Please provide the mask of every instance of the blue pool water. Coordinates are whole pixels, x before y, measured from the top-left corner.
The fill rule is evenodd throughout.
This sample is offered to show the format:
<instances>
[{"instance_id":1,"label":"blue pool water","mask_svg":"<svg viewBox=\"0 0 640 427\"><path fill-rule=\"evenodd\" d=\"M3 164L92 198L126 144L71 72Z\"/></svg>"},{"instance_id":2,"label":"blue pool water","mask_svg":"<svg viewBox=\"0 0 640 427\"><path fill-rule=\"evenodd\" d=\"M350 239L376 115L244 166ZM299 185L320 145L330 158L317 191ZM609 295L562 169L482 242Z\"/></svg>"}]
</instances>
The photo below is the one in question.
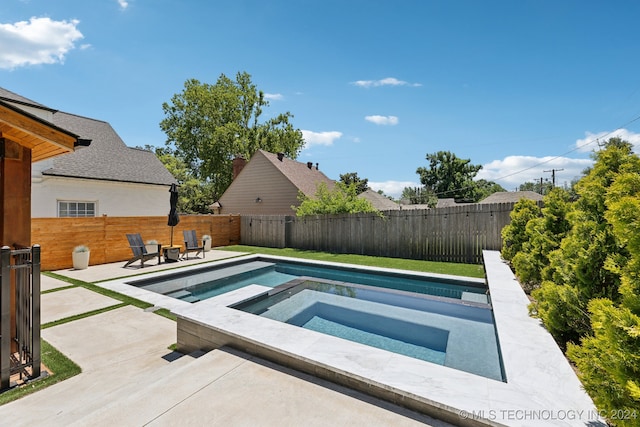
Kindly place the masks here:
<instances>
[{"instance_id":1,"label":"blue pool water","mask_svg":"<svg viewBox=\"0 0 640 427\"><path fill-rule=\"evenodd\" d=\"M303 280L299 284L274 290L270 295L263 295L232 307L246 312L407 356L450 367L500 381L504 379L492 312L489 305L428 296L421 296L408 292L330 281Z\"/></svg>"},{"instance_id":2,"label":"blue pool water","mask_svg":"<svg viewBox=\"0 0 640 427\"><path fill-rule=\"evenodd\" d=\"M206 267L186 273L175 273L152 279L139 280L129 283L135 286L189 302L195 302L209 298L253 284L275 287L303 277L310 277L386 288L478 302L488 303L485 287L457 281L437 281L406 274L374 273L356 269L320 266L301 262L272 262L266 259L259 259L229 264L222 266Z\"/></svg>"},{"instance_id":3,"label":"blue pool water","mask_svg":"<svg viewBox=\"0 0 640 427\"><path fill-rule=\"evenodd\" d=\"M254 284L273 288L270 292L233 307L260 316L422 360L454 368L500 381L504 380L492 311L486 287L481 282L453 279L437 279L407 272L373 271L364 267L323 265L294 260L274 259L260 256L129 282L130 285L189 302L197 302Z\"/></svg>"}]
</instances>

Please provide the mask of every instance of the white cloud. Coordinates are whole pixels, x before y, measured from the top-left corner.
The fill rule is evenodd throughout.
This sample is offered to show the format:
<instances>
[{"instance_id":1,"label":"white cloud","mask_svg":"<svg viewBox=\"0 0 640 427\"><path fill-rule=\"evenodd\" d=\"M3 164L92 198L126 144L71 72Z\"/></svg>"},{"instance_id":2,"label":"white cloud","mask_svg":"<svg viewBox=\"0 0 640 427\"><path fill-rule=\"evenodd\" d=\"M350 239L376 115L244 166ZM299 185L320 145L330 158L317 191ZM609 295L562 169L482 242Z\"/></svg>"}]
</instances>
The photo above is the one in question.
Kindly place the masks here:
<instances>
[{"instance_id":1,"label":"white cloud","mask_svg":"<svg viewBox=\"0 0 640 427\"><path fill-rule=\"evenodd\" d=\"M544 172L555 169L556 185L562 185L570 183L573 179L581 176L582 172L593 164L592 159L576 159L564 157L558 157L508 156L501 160L496 160L484 165L477 175L475 179L484 179L496 182L509 191L513 191L517 187L525 182L538 181L542 178L551 180L552 176L551 172Z\"/></svg>"},{"instance_id":2,"label":"white cloud","mask_svg":"<svg viewBox=\"0 0 640 427\"><path fill-rule=\"evenodd\" d=\"M397 125L399 121L397 116L389 116L373 115L371 116L367 116L366 115L365 120L373 123L379 125Z\"/></svg>"},{"instance_id":3,"label":"white cloud","mask_svg":"<svg viewBox=\"0 0 640 427\"><path fill-rule=\"evenodd\" d=\"M373 87L388 86L409 86L418 87L422 85L418 83L411 83L391 77L382 79L378 80L360 80L350 83L356 86L367 88Z\"/></svg>"},{"instance_id":4,"label":"white cloud","mask_svg":"<svg viewBox=\"0 0 640 427\"><path fill-rule=\"evenodd\" d=\"M305 144L304 148L308 148L315 145L320 145L329 146L333 145L334 141L342 137L342 133L337 131L315 132L307 130L301 130Z\"/></svg>"},{"instance_id":5,"label":"white cloud","mask_svg":"<svg viewBox=\"0 0 640 427\"><path fill-rule=\"evenodd\" d=\"M282 94L277 93L277 94L264 93L264 98L268 100L281 100L284 98Z\"/></svg>"},{"instance_id":6,"label":"white cloud","mask_svg":"<svg viewBox=\"0 0 640 427\"><path fill-rule=\"evenodd\" d=\"M0 24L0 64L0 68L7 69L31 65L44 64L63 63L66 54L75 47L75 42L84 37L77 27L80 21L76 20L66 21L54 21L47 17L39 18L33 17L28 21L22 21L11 24Z\"/></svg>"},{"instance_id":7,"label":"white cloud","mask_svg":"<svg viewBox=\"0 0 640 427\"><path fill-rule=\"evenodd\" d=\"M368 184L371 189L375 191L383 190L384 194L392 197L396 199L399 199L405 187L418 187L422 185L418 182L406 181L397 181L389 180L391 181L377 182L373 182L369 181Z\"/></svg>"},{"instance_id":8,"label":"white cloud","mask_svg":"<svg viewBox=\"0 0 640 427\"><path fill-rule=\"evenodd\" d=\"M130 3L126 0L117 0L117 2L119 5L121 10L126 10L128 8L129 4Z\"/></svg>"},{"instance_id":9,"label":"white cloud","mask_svg":"<svg viewBox=\"0 0 640 427\"><path fill-rule=\"evenodd\" d=\"M597 133L585 132L585 138L576 140L576 148L581 152L590 152L598 149L598 142L602 143L614 137L618 137L631 143L634 147L634 152L638 152L640 149L640 134L632 132L626 129L618 129L614 131L606 131Z\"/></svg>"}]
</instances>

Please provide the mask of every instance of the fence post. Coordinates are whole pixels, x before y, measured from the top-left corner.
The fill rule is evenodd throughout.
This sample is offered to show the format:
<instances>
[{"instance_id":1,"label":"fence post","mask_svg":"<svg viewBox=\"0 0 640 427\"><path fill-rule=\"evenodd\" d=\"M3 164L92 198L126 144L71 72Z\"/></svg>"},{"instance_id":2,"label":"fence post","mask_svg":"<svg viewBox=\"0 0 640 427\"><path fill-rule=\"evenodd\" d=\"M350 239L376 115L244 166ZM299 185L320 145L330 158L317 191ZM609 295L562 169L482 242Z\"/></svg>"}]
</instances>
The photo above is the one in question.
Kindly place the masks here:
<instances>
[{"instance_id":1,"label":"fence post","mask_svg":"<svg viewBox=\"0 0 640 427\"><path fill-rule=\"evenodd\" d=\"M41 275L40 261L41 255L41 246L37 244L32 246L31 266L32 288L32 378L38 378L41 373Z\"/></svg>"},{"instance_id":2,"label":"fence post","mask_svg":"<svg viewBox=\"0 0 640 427\"><path fill-rule=\"evenodd\" d=\"M10 259L11 249L7 246L3 246L0 250L1 277L0 302L0 322L1 326L0 337L0 390L5 390L9 388L10 384L10 366L11 344L11 284L11 274Z\"/></svg>"},{"instance_id":3,"label":"fence post","mask_svg":"<svg viewBox=\"0 0 640 427\"><path fill-rule=\"evenodd\" d=\"M291 246L292 231L293 223L293 216L285 216L284 219L284 247L286 248L290 248Z\"/></svg>"}]
</instances>

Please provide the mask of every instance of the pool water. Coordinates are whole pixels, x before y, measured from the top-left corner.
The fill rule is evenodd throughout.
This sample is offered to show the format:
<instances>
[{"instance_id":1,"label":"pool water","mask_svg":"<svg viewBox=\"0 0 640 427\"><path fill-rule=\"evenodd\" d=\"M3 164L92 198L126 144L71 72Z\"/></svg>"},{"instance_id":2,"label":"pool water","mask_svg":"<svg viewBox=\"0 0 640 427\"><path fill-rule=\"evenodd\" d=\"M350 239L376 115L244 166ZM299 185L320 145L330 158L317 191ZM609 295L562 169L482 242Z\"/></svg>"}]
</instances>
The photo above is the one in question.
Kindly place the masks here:
<instances>
[{"instance_id":1,"label":"pool water","mask_svg":"<svg viewBox=\"0 0 640 427\"><path fill-rule=\"evenodd\" d=\"M386 288L471 301L487 303L488 299L485 287L476 284L453 281L435 281L412 275L376 273L362 271L351 268L344 268L320 266L307 263L283 262L271 262L264 260L251 260L222 266L201 268L188 273L177 273L165 275L159 278L134 281L128 284L189 302L196 302L253 284L274 287L290 282L303 276Z\"/></svg>"},{"instance_id":2,"label":"pool water","mask_svg":"<svg viewBox=\"0 0 640 427\"><path fill-rule=\"evenodd\" d=\"M282 286L267 295L260 296L231 307L249 313L411 357L461 370L500 381L504 380L492 312L489 305L484 304L416 294L402 291L331 281L303 280L292 286Z\"/></svg>"}]
</instances>

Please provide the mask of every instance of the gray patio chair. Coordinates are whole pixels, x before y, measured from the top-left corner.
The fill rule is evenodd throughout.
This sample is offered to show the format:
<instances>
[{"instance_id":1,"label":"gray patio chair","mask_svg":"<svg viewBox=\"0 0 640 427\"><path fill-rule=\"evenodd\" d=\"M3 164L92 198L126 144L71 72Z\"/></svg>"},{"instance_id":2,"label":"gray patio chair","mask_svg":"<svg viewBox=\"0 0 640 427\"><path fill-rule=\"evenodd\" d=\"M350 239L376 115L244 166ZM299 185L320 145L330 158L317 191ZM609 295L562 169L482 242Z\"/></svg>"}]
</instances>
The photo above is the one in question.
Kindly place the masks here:
<instances>
[{"instance_id":1,"label":"gray patio chair","mask_svg":"<svg viewBox=\"0 0 640 427\"><path fill-rule=\"evenodd\" d=\"M144 266L144 262L151 259L157 257L159 265L161 261L160 252L159 250L153 253L147 252L146 248L140 234L136 233L137 234L126 234L128 241L134 256L122 267L124 268L139 260L140 260L142 269Z\"/></svg>"},{"instance_id":2,"label":"gray patio chair","mask_svg":"<svg viewBox=\"0 0 640 427\"><path fill-rule=\"evenodd\" d=\"M188 252L196 252L196 258L201 252L204 259L204 241L199 243L197 239L196 232L195 230L185 230L183 232L185 247L183 255L183 259L189 259Z\"/></svg>"}]
</instances>

